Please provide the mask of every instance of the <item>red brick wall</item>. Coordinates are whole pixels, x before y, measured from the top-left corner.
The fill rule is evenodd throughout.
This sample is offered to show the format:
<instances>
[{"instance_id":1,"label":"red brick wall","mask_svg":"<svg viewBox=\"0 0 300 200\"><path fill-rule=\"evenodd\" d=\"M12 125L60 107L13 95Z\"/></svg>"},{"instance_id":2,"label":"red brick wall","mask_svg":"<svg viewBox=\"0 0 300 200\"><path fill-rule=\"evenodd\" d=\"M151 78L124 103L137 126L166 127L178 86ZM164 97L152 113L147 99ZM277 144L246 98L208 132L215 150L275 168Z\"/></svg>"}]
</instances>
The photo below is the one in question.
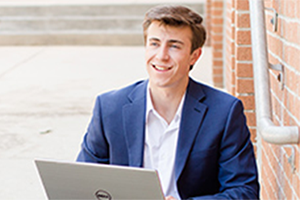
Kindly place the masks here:
<instances>
[{"instance_id":1,"label":"red brick wall","mask_svg":"<svg viewBox=\"0 0 300 200\"><path fill-rule=\"evenodd\" d=\"M225 46L226 46L225 53L224 63L225 73L225 89L230 93L242 100L245 107L245 114L247 118L247 123L250 129L253 142L256 148L256 121L255 114L254 91L252 61L251 38L250 19L249 4L248 0L226 0L225 19Z\"/></svg>"},{"instance_id":2,"label":"red brick wall","mask_svg":"<svg viewBox=\"0 0 300 200\"><path fill-rule=\"evenodd\" d=\"M224 47L224 54L221 61L219 54L213 54L213 60L218 60L225 72L223 77L225 89L243 101L248 124L250 128L252 139L257 150L259 160L261 191L261 199L300 199L300 145L275 145L264 142L260 136L258 141L256 141L256 127L253 78L252 57L251 42L249 0L226 0L223 15L224 40L220 41L212 36L217 34L212 32L211 44L217 44ZM270 63L275 64L280 63L284 65L285 73L284 77L285 81L283 90L281 90L280 84L277 79L278 72L270 69L270 89L273 113L273 122L278 125L293 125L300 126L300 0L265 0L265 6L275 8L278 13L278 31L274 32L270 21L273 16L272 11L266 10L266 26L269 57ZM211 12L211 18L220 18L217 12L215 13ZM212 3L210 9L214 10L213 6L221 7ZM213 71L216 75L220 75L218 71ZM295 159L289 162L294 155Z\"/></svg>"},{"instance_id":3,"label":"red brick wall","mask_svg":"<svg viewBox=\"0 0 300 200\"><path fill-rule=\"evenodd\" d=\"M266 10L266 21L267 37L269 56L269 62L273 64L280 63L284 65L285 77L285 84L282 91L280 84L277 79L278 72L271 70L270 75L273 115L273 122L278 125L300 125L300 0L265 0L265 7L274 8L278 13L278 30L274 33L273 27L270 21L273 16L273 11ZM262 197L265 199L300 199L300 145L291 145L285 146L268 144L262 141L261 149L262 153L262 178L261 182L262 188ZM295 156L294 164L296 169L293 172L292 165L287 161L291 155Z\"/></svg>"}]
</instances>

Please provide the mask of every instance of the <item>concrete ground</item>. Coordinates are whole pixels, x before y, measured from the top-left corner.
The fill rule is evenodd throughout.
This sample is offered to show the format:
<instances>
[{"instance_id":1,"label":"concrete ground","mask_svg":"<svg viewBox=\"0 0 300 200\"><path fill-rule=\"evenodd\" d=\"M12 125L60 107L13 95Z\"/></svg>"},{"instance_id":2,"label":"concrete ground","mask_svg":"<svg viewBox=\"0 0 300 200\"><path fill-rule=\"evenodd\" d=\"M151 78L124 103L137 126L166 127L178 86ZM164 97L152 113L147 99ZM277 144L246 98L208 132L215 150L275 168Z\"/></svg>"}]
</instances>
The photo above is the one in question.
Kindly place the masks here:
<instances>
[{"instance_id":1,"label":"concrete ground","mask_svg":"<svg viewBox=\"0 0 300 200\"><path fill-rule=\"evenodd\" d=\"M74 161L79 150L82 137L88 124L96 95L105 91L121 87L147 77L144 65L144 47L71 47L67 46L55 47L41 47L0 47L0 178L1 182L0 193L0 199L46 199L42 186L33 161L37 158L45 158ZM212 80L211 63L211 49L205 46L203 56L190 74L197 80L211 84Z\"/></svg>"}]
</instances>

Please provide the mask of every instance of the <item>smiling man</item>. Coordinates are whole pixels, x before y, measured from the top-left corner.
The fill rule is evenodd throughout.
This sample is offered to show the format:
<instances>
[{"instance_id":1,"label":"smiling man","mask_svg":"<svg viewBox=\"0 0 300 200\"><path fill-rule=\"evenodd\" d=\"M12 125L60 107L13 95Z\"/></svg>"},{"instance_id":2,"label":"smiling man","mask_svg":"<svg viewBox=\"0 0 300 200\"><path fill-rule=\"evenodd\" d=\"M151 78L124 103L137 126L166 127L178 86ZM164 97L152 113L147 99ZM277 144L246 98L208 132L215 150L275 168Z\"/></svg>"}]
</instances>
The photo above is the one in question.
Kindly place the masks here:
<instances>
[{"instance_id":1,"label":"smiling man","mask_svg":"<svg viewBox=\"0 0 300 200\"><path fill-rule=\"evenodd\" d=\"M241 101L232 96L195 81L189 77L189 73L200 56L206 35L201 16L188 8L181 6L157 6L147 12L143 23L146 53L146 66L149 76L148 80L138 82L127 87L98 96L94 109L93 116L84 139L78 161L123 165L156 169L159 174L166 199L259 199L259 188L256 164L248 128L246 122Z\"/></svg>"}]
</instances>

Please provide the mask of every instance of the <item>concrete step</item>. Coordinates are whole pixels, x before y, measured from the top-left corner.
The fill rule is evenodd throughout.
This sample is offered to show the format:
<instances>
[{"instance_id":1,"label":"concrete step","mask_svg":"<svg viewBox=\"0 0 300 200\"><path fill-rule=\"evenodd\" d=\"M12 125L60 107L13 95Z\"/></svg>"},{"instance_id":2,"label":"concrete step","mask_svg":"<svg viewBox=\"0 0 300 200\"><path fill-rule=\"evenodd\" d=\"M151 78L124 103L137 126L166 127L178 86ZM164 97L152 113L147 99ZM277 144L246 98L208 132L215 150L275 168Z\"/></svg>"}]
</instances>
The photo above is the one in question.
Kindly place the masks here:
<instances>
[{"instance_id":1,"label":"concrete step","mask_svg":"<svg viewBox=\"0 0 300 200\"><path fill-rule=\"evenodd\" d=\"M53 18L32 18L14 19L10 18L2 21L0 25L0 32L25 31L25 32L32 31L58 31L67 30L72 31L76 30L80 31L85 30L92 30L90 31L99 30L110 30L119 31L126 30L141 31L142 29L141 25L143 18L140 16L108 16L104 17L77 17L65 18L59 17Z\"/></svg>"},{"instance_id":2,"label":"concrete step","mask_svg":"<svg viewBox=\"0 0 300 200\"><path fill-rule=\"evenodd\" d=\"M30 5L0 6L0 45L143 45L142 28L142 23L145 12L156 4L113 4L109 5L89 4L87 5ZM195 10L202 14L204 13L203 3L184 4Z\"/></svg>"}]
</instances>

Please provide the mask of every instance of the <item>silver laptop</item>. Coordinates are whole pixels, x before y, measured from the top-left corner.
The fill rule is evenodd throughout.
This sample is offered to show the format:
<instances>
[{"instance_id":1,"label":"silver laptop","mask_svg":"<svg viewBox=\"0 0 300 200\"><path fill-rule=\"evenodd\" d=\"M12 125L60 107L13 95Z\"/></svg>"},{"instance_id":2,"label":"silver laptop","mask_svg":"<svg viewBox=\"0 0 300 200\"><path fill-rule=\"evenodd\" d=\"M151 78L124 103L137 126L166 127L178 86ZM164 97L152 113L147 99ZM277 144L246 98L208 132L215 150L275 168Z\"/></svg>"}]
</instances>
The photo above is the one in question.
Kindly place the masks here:
<instances>
[{"instance_id":1,"label":"silver laptop","mask_svg":"<svg viewBox=\"0 0 300 200\"><path fill-rule=\"evenodd\" d=\"M142 168L127 167L111 165L95 164L76 162L69 162L45 160L35 160L36 165L48 199L92 199L99 200L132 199L140 199L163 200L164 198L158 175L156 171Z\"/></svg>"}]
</instances>

